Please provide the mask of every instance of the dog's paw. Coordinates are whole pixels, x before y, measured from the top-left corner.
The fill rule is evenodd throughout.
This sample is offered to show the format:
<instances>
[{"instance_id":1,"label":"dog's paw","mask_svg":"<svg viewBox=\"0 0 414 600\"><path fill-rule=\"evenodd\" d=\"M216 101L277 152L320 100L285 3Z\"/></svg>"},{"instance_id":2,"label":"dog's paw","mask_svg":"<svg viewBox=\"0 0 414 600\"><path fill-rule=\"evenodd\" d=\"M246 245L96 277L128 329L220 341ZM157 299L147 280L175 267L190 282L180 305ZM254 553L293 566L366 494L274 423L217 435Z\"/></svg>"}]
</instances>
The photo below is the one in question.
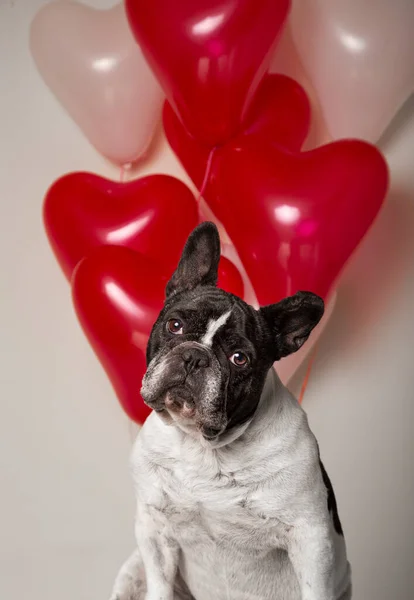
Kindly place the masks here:
<instances>
[{"instance_id":1,"label":"dog's paw","mask_svg":"<svg viewBox=\"0 0 414 600\"><path fill-rule=\"evenodd\" d=\"M111 595L110 600L145 600L145 593L144 591L137 588L133 589L131 588L122 593L118 593Z\"/></svg>"},{"instance_id":2,"label":"dog's paw","mask_svg":"<svg viewBox=\"0 0 414 600\"><path fill-rule=\"evenodd\" d=\"M114 591L110 597L110 600L146 600L146 592L145 585L139 582L135 584L130 584L124 587L123 591Z\"/></svg>"}]
</instances>

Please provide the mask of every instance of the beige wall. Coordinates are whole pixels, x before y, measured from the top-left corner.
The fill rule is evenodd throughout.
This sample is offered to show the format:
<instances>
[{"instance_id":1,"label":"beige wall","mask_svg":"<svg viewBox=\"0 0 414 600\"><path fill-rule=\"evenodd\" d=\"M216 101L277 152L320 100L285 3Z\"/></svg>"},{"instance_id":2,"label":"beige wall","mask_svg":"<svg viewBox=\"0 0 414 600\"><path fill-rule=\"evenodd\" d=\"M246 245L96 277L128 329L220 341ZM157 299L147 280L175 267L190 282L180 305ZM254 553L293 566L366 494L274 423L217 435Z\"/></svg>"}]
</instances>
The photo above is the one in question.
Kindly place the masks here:
<instances>
[{"instance_id":1,"label":"beige wall","mask_svg":"<svg viewBox=\"0 0 414 600\"><path fill-rule=\"evenodd\" d=\"M68 288L53 259L42 230L41 207L43 193L53 179L70 170L85 169L116 178L119 173L96 154L43 85L30 60L27 45L28 25L41 0L0 0L0 225L1 321L0 490L0 598L15 600L102 600L107 597L116 571L132 546L133 499L126 461L134 431L118 408L107 380L81 332L73 314ZM409 600L414 590L414 439L413 435L414 411L414 103L410 106L412 117L395 124L393 135L384 140L383 147L392 165L393 184L387 207L343 279L332 320L323 334L305 401L311 422L320 442L323 458L334 482L354 570L356 600ZM184 175L163 141L154 162L142 169ZM96 6L110 5L96 0Z\"/></svg>"}]
</instances>

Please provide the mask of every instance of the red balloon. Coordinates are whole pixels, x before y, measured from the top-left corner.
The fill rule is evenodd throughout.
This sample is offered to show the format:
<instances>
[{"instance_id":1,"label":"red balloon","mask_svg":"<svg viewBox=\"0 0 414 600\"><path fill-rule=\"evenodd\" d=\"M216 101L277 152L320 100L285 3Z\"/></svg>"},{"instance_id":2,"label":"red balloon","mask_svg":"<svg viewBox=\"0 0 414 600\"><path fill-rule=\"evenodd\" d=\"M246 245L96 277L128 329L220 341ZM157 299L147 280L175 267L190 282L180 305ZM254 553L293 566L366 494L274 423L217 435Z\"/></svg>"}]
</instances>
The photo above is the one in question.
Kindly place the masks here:
<instances>
[{"instance_id":1,"label":"red balloon","mask_svg":"<svg viewBox=\"0 0 414 600\"><path fill-rule=\"evenodd\" d=\"M370 227L384 200L388 183L388 173L386 163L380 152L371 144L354 140L340 141L303 153L292 153L268 143L257 135L228 145L217 151L213 163L210 182L205 197L212 211L223 224L236 248L254 288L260 304L268 304L301 290L309 290L326 297L343 266Z\"/></svg>"},{"instance_id":2,"label":"red balloon","mask_svg":"<svg viewBox=\"0 0 414 600\"><path fill-rule=\"evenodd\" d=\"M241 298L244 296L244 285L243 280L239 271L235 265L230 260L223 256L221 256L219 264L218 275L218 287Z\"/></svg>"},{"instance_id":3,"label":"red balloon","mask_svg":"<svg viewBox=\"0 0 414 600\"><path fill-rule=\"evenodd\" d=\"M126 0L126 10L132 30L148 61L159 80L170 102L190 134L205 144L212 146L226 142L239 130L259 84L268 68L277 39L288 13L290 0L150 0Z\"/></svg>"},{"instance_id":4,"label":"red balloon","mask_svg":"<svg viewBox=\"0 0 414 600\"><path fill-rule=\"evenodd\" d=\"M67 278L70 278L75 267L81 259L89 254L93 248L103 245L114 245L128 247L162 264L167 275L171 275L177 265L187 237L198 222L197 206L193 195L186 185L177 179L166 175L153 175L125 183L115 182L87 172L77 172L66 175L55 182L46 194L44 205L44 221L49 240L59 263Z\"/></svg>"},{"instance_id":5,"label":"red balloon","mask_svg":"<svg viewBox=\"0 0 414 600\"><path fill-rule=\"evenodd\" d=\"M80 262L74 273L72 284L73 300L78 318L86 335L108 376L123 408L129 417L138 423L142 423L150 412L140 396L141 381L146 369L145 351L151 329L163 305L164 291L167 280L161 269L147 258L124 247L104 246L93 251L87 258Z\"/></svg>"},{"instance_id":6,"label":"red balloon","mask_svg":"<svg viewBox=\"0 0 414 600\"><path fill-rule=\"evenodd\" d=\"M311 115L308 97L302 87L292 79L283 75L267 75L260 86L242 129L237 138L237 142L252 136L259 136L267 142L294 152L299 151L309 132ZM166 102L164 106L163 120L166 136L173 150L177 155L190 177L199 189L204 179L211 148L200 143L188 134L175 114L170 105Z\"/></svg>"},{"instance_id":7,"label":"red balloon","mask_svg":"<svg viewBox=\"0 0 414 600\"><path fill-rule=\"evenodd\" d=\"M46 195L44 205L44 221L49 240L59 263L67 278L71 278L74 269L81 259L89 255L94 248L104 245L124 246L141 253L161 265L164 273L169 277L176 268L188 235L198 223L198 209L193 195L186 185L177 179L166 175L152 175L126 183L114 182L90 173L78 172L66 175L55 182ZM220 263L218 287L239 296L243 296L243 281L235 265L223 257Z\"/></svg>"},{"instance_id":8,"label":"red balloon","mask_svg":"<svg viewBox=\"0 0 414 600\"><path fill-rule=\"evenodd\" d=\"M224 226L237 250L261 304L272 303L301 289L307 289L326 297L343 266L371 225L383 202L388 184L387 166L380 152L370 144L354 140L336 142L309 152L301 153L300 148L308 133L310 116L308 100L302 88L292 80L284 76L275 75L265 78L242 132L231 142L211 152L189 136L170 108L164 107L164 124L168 140L198 188L208 169L209 175L203 196L212 211Z\"/></svg>"}]
</instances>

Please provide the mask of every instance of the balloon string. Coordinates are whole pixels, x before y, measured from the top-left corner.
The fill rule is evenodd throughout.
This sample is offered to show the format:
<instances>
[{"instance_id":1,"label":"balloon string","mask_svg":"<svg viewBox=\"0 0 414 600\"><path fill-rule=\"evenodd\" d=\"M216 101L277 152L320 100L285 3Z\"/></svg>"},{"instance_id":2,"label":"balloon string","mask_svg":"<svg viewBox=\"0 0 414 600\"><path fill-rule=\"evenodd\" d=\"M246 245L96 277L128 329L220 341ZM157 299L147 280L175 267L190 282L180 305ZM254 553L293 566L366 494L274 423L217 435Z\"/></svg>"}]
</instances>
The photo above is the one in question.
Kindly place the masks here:
<instances>
[{"instance_id":1,"label":"balloon string","mask_svg":"<svg viewBox=\"0 0 414 600\"><path fill-rule=\"evenodd\" d=\"M305 375L300 392L298 400L299 404L302 404L307 387L315 358L317 349L316 345L312 352L310 357Z\"/></svg>"},{"instance_id":2,"label":"balloon string","mask_svg":"<svg viewBox=\"0 0 414 600\"><path fill-rule=\"evenodd\" d=\"M126 181L126 177L127 173L131 168L132 164L130 163L125 163L127 164L123 164L120 169L120 182L123 183Z\"/></svg>"},{"instance_id":3,"label":"balloon string","mask_svg":"<svg viewBox=\"0 0 414 600\"><path fill-rule=\"evenodd\" d=\"M210 174L213 156L215 151L218 147L213 147L210 152L208 158L206 165L206 168L204 178L201 186L199 192L197 199L197 203L199 204L205 192Z\"/></svg>"}]
</instances>

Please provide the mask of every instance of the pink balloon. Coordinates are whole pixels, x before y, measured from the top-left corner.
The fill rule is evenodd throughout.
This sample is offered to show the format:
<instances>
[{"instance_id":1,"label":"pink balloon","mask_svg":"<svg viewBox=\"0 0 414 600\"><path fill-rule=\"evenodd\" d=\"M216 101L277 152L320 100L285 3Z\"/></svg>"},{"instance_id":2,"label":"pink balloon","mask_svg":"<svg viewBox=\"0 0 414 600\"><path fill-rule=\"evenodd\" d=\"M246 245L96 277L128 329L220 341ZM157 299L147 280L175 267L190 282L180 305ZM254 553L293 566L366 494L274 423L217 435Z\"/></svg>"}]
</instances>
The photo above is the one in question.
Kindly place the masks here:
<instances>
[{"instance_id":1,"label":"pink balloon","mask_svg":"<svg viewBox=\"0 0 414 600\"><path fill-rule=\"evenodd\" d=\"M113 162L123 164L134 162L146 152L152 139L161 114L163 94L159 85L147 64L129 29L122 3L106 11L99 11L76 2L60 1L46 5L38 12L31 26L30 45L32 54L41 75L46 83L96 149Z\"/></svg>"},{"instance_id":2,"label":"pink balloon","mask_svg":"<svg viewBox=\"0 0 414 600\"><path fill-rule=\"evenodd\" d=\"M333 138L358 137L373 142L377 141L402 104L414 90L414 0L296 0L293 5L290 21L293 38L301 58L319 98L328 128Z\"/></svg>"}]
</instances>

